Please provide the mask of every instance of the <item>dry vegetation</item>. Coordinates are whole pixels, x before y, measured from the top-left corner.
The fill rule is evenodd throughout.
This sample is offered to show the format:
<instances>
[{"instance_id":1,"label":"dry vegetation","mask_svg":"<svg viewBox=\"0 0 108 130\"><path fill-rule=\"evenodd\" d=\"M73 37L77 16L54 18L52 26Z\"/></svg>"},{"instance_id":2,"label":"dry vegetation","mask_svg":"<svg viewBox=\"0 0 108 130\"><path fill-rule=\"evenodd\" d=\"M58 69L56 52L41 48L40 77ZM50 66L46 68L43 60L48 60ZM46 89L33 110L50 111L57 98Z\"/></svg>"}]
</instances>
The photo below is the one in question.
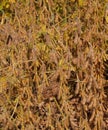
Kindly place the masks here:
<instances>
[{"instance_id":1,"label":"dry vegetation","mask_svg":"<svg viewBox=\"0 0 108 130\"><path fill-rule=\"evenodd\" d=\"M0 130L108 130L108 23L107 19L108 13L107 1L103 0L15 0L0 0Z\"/></svg>"}]
</instances>

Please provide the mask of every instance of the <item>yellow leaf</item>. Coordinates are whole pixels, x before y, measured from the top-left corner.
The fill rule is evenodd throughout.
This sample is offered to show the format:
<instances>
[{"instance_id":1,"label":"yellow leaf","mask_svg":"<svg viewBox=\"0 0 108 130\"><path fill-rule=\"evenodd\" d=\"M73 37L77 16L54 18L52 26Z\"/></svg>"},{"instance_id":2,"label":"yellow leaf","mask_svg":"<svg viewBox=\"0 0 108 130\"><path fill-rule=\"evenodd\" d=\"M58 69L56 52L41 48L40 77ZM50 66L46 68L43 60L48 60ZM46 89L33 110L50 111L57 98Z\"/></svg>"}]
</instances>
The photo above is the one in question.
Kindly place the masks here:
<instances>
[{"instance_id":1,"label":"yellow leaf","mask_svg":"<svg viewBox=\"0 0 108 130\"><path fill-rule=\"evenodd\" d=\"M5 6L6 9L9 9L10 8L10 4L8 2Z\"/></svg>"},{"instance_id":2,"label":"yellow leaf","mask_svg":"<svg viewBox=\"0 0 108 130\"><path fill-rule=\"evenodd\" d=\"M13 0L9 0L10 3L15 3L17 1Z\"/></svg>"},{"instance_id":3,"label":"yellow leaf","mask_svg":"<svg viewBox=\"0 0 108 130\"><path fill-rule=\"evenodd\" d=\"M78 0L78 4L81 8L84 4L84 0Z\"/></svg>"},{"instance_id":4,"label":"yellow leaf","mask_svg":"<svg viewBox=\"0 0 108 130\"><path fill-rule=\"evenodd\" d=\"M106 5L105 16L105 20L107 24L108 22L108 2Z\"/></svg>"},{"instance_id":5,"label":"yellow leaf","mask_svg":"<svg viewBox=\"0 0 108 130\"><path fill-rule=\"evenodd\" d=\"M0 84L5 83L7 81L6 77L0 77Z\"/></svg>"},{"instance_id":6,"label":"yellow leaf","mask_svg":"<svg viewBox=\"0 0 108 130\"><path fill-rule=\"evenodd\" d=\"M63 59L60 59L59 64L59 66L62 66L64 62Z\"/></svg>"},{"instance_id":7,"label":"yellow leaf","mask_svg":"<svg viewBox=\"0 0 108 130\"><path fill-rule=\"evenodd\" d=\"M7 80L6 77L0 77L0 93L4 91L3 90L6 88L7 84Z\"/></svg>"},{"instance_id":8,"label":"yellow leaf","mask_svg":"<svg viewBox=\"0 0 108 130\"><path fill-rule=\"evenodd\" d=\"M75 72L76 71L76 67L75 66L71 66L70 69L70 70Z\"/></svg>"},{"instance_id":9,"label":"yellow leaf","mask_svg":"<svg viewBox=\"0 0 108 130\"><path fill-rule=\"evenodd\" d=\"M71 2L75 2L77 0L71 0Z\"/></svg>"},{"instance_id":10,"label":"yellow leaf","mask_svg":"<svg viewBox=\"0 0 108 130\"><path fill-rule=\"evenodd\" d=\"M42 32L40 33L46 33L47 30L46 25L42 24L44 25L41 25L41 30Z\"/></svg>"}]
</instances>

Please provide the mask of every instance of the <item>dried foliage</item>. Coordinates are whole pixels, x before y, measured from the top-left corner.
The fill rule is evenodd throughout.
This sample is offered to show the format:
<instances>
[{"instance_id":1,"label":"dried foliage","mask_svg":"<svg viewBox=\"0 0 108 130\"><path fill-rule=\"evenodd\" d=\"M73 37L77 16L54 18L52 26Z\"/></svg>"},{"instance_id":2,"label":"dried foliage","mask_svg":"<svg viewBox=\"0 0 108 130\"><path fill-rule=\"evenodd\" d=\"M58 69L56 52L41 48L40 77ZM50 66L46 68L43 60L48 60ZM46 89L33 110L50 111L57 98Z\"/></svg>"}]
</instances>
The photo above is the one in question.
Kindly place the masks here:
<instances>
[{"instance_id":1,"label":"dried foliage","mask_svg":"<svg viewBox=\"0 0 108 130\"><path fill-rule=\"evenodd\" d=\"M0 130L108 130L108 17L108 2L104 0L33 0L0 0Z\"/></svg>"}]
</instances>

